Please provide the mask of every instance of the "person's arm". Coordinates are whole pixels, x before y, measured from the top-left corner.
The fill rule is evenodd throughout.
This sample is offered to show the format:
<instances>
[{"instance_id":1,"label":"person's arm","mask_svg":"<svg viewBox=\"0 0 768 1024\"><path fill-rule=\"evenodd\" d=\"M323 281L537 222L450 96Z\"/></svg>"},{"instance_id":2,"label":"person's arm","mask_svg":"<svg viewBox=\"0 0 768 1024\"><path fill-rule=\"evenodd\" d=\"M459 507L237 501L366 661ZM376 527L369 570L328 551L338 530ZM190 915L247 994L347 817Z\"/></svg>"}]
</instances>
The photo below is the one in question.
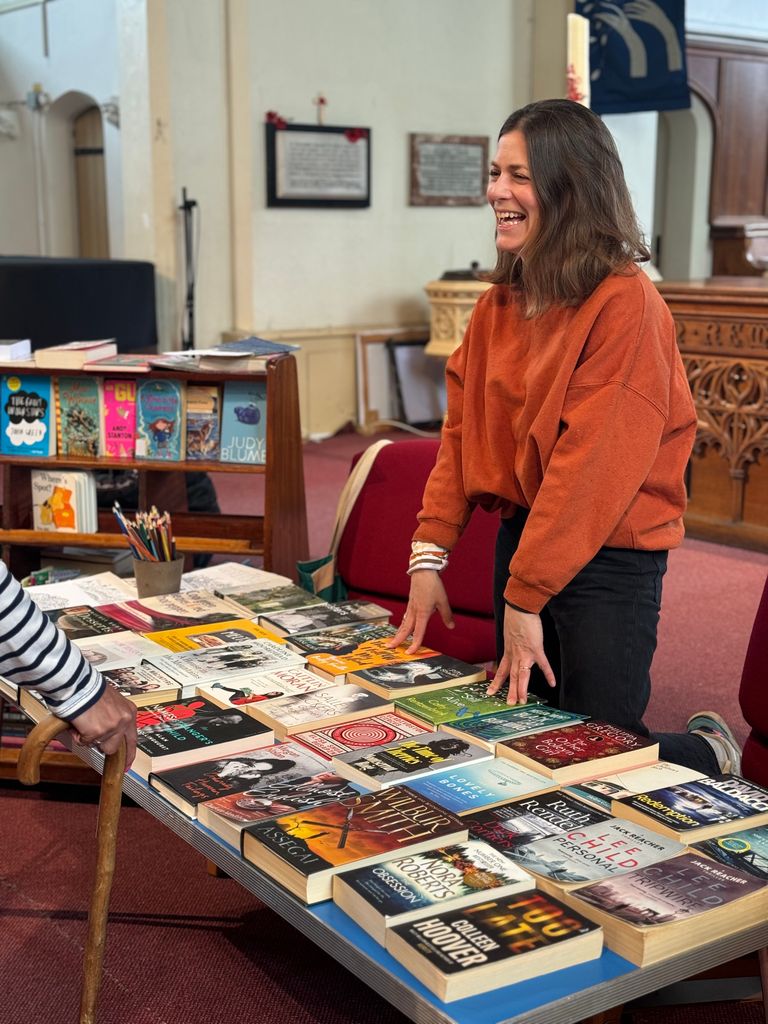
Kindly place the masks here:
<instances>
[{"instance_id":1,"label":"person's arm","mask_svg":"<svg viewBox=\"0 0 768 1024\"><path fill-rule=\"evenodd\" d=\"M78 741L91 746L98 745L105 754L116 752L122 738L126 739L127 751L126 766L133 762L136 744L135 706L107 685L101 675L70 642L68 637L49 620L9 572L4 563L0 562L0 674L10 682L25 687L33 687L41 693L52 712L70 724Z\"/></svg>"}]
</instances>

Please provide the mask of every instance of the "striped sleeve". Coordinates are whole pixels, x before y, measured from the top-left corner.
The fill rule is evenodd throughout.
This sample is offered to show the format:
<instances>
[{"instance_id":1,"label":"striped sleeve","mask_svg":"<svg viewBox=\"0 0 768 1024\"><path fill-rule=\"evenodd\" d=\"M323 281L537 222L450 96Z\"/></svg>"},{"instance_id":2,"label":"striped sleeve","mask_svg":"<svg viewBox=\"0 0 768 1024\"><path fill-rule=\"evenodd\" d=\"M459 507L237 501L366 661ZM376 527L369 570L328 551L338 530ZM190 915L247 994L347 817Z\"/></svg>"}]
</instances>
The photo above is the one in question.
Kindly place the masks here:
<instances>
[{"instance_id":1,"label":"striped sleeve","mask_svg":"<svg viewBox=\"0 0 768 1024\"><path fill-rule=\"evenodd\" d=\"M95 703L103 693L106 684L100 674L70 642L65 633L58 629L36 605L0 560L0 676L20 686L33 687L41 693L53 713L66 720L75 718Z\"/></svg>"}]
</instances>

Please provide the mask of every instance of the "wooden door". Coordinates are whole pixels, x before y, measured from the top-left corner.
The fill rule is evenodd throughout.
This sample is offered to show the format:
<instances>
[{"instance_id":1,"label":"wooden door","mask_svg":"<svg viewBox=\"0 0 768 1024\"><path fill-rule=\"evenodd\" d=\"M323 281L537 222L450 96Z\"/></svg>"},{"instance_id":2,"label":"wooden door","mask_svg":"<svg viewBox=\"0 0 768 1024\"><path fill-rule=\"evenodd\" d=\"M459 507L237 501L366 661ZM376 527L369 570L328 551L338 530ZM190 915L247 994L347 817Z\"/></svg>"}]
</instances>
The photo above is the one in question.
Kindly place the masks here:
<instances>
[{"instance_id":1,"label":"wooden door","mask_svg":"<svg viewBox=\"0 0 768 1024\"><path fill-rule=\"evenodd\" d=\"M109 252L102 114L98 107L94 106L87 109L73 120L73 128L79 247L79 256L85 258L109 258Z\"/></svg>"}]
</instances>

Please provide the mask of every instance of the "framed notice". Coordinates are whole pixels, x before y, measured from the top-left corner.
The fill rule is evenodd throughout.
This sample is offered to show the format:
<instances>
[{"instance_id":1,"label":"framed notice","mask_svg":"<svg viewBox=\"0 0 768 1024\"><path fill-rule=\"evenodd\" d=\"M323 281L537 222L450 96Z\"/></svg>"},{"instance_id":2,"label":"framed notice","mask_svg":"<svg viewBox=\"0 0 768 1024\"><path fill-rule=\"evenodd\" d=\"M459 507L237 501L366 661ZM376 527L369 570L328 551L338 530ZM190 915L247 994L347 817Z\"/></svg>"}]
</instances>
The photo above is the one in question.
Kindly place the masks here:
<instances>
[{"instance_id":1,"label":"framed notice","mask_svg":"<svg viewBox=\"0 0 768 1024\"><path fill-rule=\"evenodd\" d=\"M420 134L410 133L411 174L410 179L410 205L456 206L461 205L482 205L486 202L485 195L488 168L488 138L484 136L471 136Z\"/></svg>"},{"instance_id":2,"label":"framed notice","mask_svg":"<svg viewBox=\"0 0 768 1024\"><path fill-rule=\"evenodd\" d=\"M267 182L267 205L271 207L370 207L370 163L371 129L316 125L266 123Z\"/></svg>"}]
</instances>

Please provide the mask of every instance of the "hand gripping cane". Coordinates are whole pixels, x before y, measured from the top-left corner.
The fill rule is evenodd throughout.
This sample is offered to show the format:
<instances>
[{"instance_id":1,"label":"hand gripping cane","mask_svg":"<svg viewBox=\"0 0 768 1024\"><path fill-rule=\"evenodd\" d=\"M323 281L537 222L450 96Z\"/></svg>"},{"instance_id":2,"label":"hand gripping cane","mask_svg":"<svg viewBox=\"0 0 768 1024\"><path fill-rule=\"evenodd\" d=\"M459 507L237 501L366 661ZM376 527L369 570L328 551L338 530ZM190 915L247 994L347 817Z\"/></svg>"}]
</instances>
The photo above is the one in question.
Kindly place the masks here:
<instances>
[{"instance_id":1,"label":"hand gripping cane","mask_svg":"<svg viewBox=\"0 0 768 1024\"><path fill-rule=\"evenodd\" d=\"M101 978L103 957L105 948L109 898L114 870L118 821L121 804L121 791L126 755L124 740L117 752L106 756L101 787L97 831L97 851L96 868L88 919L88 930L85 951L79 1024L96 1024L95 1012ZM69 728L67 723L52 715L44 719L31 730L23 746L18 759L17 774L19 781L28 786L39 783L41 757L46 746L55 736Z\"/></svg>"}]
</instances>

